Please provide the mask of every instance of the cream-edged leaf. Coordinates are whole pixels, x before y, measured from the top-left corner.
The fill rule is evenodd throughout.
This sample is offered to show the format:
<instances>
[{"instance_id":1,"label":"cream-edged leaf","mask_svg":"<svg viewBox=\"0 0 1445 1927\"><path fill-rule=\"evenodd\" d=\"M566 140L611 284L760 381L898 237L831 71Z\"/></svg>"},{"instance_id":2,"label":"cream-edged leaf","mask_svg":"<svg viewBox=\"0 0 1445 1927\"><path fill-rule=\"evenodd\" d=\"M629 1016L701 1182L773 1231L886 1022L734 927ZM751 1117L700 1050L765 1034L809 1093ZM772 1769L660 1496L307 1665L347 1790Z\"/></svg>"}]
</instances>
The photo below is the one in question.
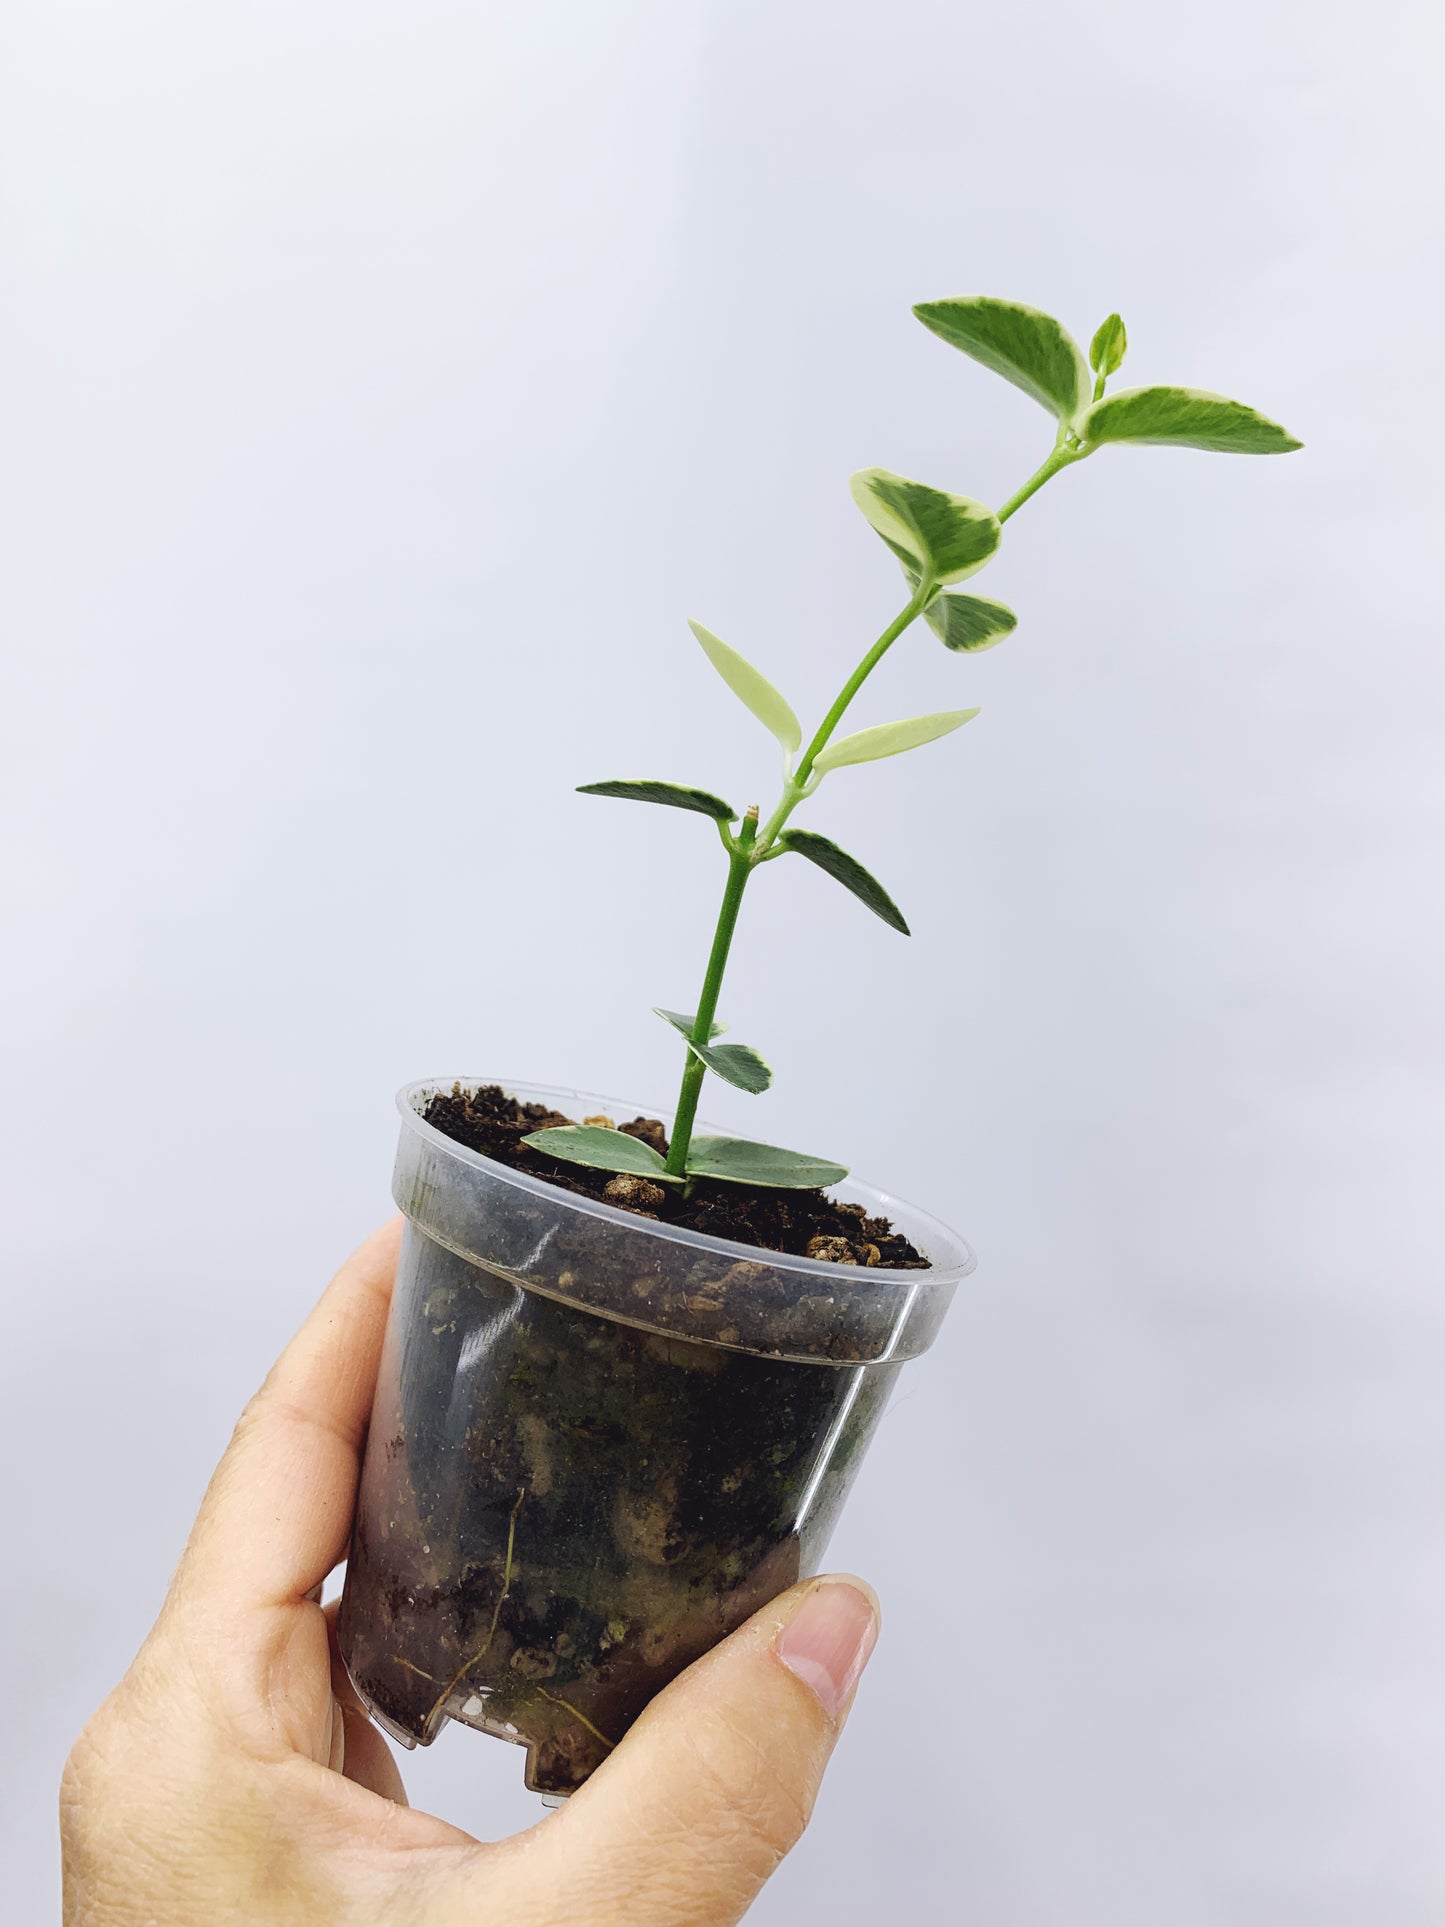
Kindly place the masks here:
<instances>
[{"instance_id":1,"label":"cream-edged leaf","mask_svg":"<svg viewBox=\"0 0 1445 1927\"><path fill-rule=\"evenodd\" d=\"M980 711L974 707L952 712L941 712L868 728L829 743L814 761L813 770L820 775L837 768L896 755L936 740L956 730L976 716Z\"/></svg>"},{"instance_id":2,"label":"cream-edged leaf","mask_svg":"<svg viewBox=\"0 0 1445 1927\"><path fill-rule=\"evenodd\" d=\"M696 1026L696 1016L676 1012L660 1007L654 1007L654 1012L668 1022L686 1038L691 1039L691 1035ZM715 1020L710 1026L709 1037L715 1039L726 1032L727 1025Z\"/></svg>"},{"instance_id":3,"label":"cream-edged leaf","mask_svg":"<svg viewBox=\"0 0 1445 1927\"><path fill-rule=\"evenodd\" d=\"M1001 529L994 512L975 500L941 491L876 467L855 473L849 481L853 498L874 530L911 572L928 577L935 586L959 582L982 568L1000 545Z\"/></svg>"},{"instance_id":4,"label":"cream-edged leaf","mask_svg":"<svg viewBox=\"0 0 1445 1927\"><path fill-rule=\"evenodd\" d=\"M1127 351L1127 331L1120 315L1116 312L1108 316L1095 333L1091 343L1089 355L1090 365L1096 374L1106 379L1120 367Z\"/></svg>"},{"instance_id":5,"label":"cream-edged leaf","mask_svg":"<svg viewBox=\"0 0 1445 1927\"><path fill-rule=\"evenodd\" d=\"M679 1182L666 1173L665 1161L652 1146L628 1133L593 1125L570 1125L544 1128L523 1138L521 1142L530 1148L561 1160L610 1171L643 1176L657 1182Z\"/></svg>"},{"instance_id":6,"label":"cream-edged leaf","mask_svg":"<svg viewBox=\"0 0 1445 1927\"><path fill-rule=\"evenodd\" d=\"M778 840L780 848L802 855L845 887L889 926L902 934L911 934L902 913L883 887L864 866L830 839L817 833L800 829L790 829L783 832Z\"/></svg>"},{"instance_id":7,"label":"cream-edged leaf","mask_svg":"<svg viewBox=\"0 0 1445 1927\"><path fill-rule=\"evenodd\" d=\"M1068 421L1087 403L1091 390L1088 368L1080 347L1055 318L1024 304L977 296L916 304L913 313L933 333L1020 388L1061 420Z\"/></svg>"},{"instance_id":8,"label":"cream-edged leaf","mask_svg":"<svg viewBox=\"0 0 1445 1927\"><path fill-rule=\"evenodd\" d=\"M687 1158L687 1175L776 1188L812 1189L842 1181L848 1169L835 1163L777 1147L729 1137L699 1136L692 1139Z\"/></svg>"},{"instance_id":9,"label":"cream-edged leaf","mask_svg":"<svg viewBox=\"0 0 1445 1927\"><path fill-rule=\"evenodd\" d=\"M977 652L996 646L1017 628L1017 617L1012 610L1000 602L965 594L945 594L936 598L925 611L926 621L947 648L959 652Z\"/></svg>"},{"instance_id":10,"label":"cream-edged leaf","mask_svg":"<svg viewBox=\"0 0 1445 1927\"><path fill-rule=\"evenodd\" d=\"M1244 404L1210 392L1180 387L1155 386L1122 391L1093 405L1076 425L1086 444L1127 443L1185 446L1211 451L1259 454L1290 452L1303 446L1280 425Z\"/></svg>"},{"instance_id":11,"label":"cream-edged leaf","mask_svg":"<svg viewBox=\"0 0 1445 1927\"><path fill-rule=\"evenodd\" d=\"M616 780L578 786L578 793L651 803L692 811L709 816L720 822L731 821L738 814L728 803L711 793L689 786L654 780Z\"/></svg>"},{"instance_id":12,"label":"cream-edged leaf","mask_svg":"<svg viewBox=\"0 0 1445 1927\"><path fill-rule=\"evenodd\" d=\"M689 625L697 641L722 679L739 699L771 732L789 755L795 754L801 743L801 726L791 706L771 682L738 652L696 621L690 621Z\"/></svg>"},{"instance_id":13,"label":"cream-edged leaf","mask_svg":"<svg viewBox=\"0 0 1445 1927\"><path fill-rule=\"evenodd\" d=\"M760 1094L770 1087L772 1080L771 1068L753 1047L740 1044L721 1044L700 1045L687 1038L688 1049L711 1071L736 1088L752 1094Z\"/></svg>"}]
</instances>

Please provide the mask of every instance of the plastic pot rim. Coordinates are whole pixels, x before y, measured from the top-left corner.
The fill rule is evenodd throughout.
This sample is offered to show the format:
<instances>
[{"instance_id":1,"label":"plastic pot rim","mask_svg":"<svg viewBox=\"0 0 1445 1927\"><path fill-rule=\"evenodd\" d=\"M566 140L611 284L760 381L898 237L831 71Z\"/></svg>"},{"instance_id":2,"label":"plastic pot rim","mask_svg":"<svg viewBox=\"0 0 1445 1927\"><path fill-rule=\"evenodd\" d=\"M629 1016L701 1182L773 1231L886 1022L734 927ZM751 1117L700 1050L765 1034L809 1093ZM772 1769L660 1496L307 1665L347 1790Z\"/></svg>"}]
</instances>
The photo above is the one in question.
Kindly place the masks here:
<instances>
[{"instance_id":1,"label":"plastic pot rim","mask_svg":"<svg viewBox=\"0 0 1445 1927\"><path fill-rule=\"evenodd\" d=\"M967 1241L930 1213L851 1174L826 1190L846 1193L850 1188L868 1194L861 1200L873 1215L900 1215L908 1221L908 1235L930 1261L928 1270L836 1265L830 1261L776 1251L653 1220L559 1186L467 1147L427 1122L422 1112L433 1095L498 1086L509 1094L523 1093L525 1099L557 1100L556 1109L584 1107L589 1114L621 1115L629 1111L670 1121L671 1110L566 1087L541 1084L524 1078L453 1076L417 1079L398 1089L395 1102L405 1130L412 1131L440 1155L537 1198L666 1243L766 1265L773 1270L838 1282L840 1271L854 1281L896 1285L928 1279L933 1285L956 1284L975 1270L978 1258Z\"/></svg>"}]
</instances>

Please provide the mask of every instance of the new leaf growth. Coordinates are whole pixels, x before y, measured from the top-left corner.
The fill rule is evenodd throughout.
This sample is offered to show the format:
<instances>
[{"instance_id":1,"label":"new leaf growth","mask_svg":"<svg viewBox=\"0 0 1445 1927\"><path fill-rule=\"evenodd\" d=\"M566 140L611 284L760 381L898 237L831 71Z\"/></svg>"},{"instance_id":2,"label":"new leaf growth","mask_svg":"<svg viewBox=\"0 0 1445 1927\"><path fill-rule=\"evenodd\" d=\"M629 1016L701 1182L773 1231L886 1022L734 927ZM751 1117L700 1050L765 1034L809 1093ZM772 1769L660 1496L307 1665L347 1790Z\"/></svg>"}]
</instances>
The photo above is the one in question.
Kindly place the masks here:
<instances>
[{"instance_id":1,"label":"new leaf growth","mask_svg":"<svg viewBox=\"0 0 1445 1927\"><path fill-rule=\"evenodd\" d=\"M909 926L888 892L856 858L819 832L788 827L795 811L838 769L902 754L951 734L979 713L973 706L877 725L839 737L835 733L859 691L888 650L921 616L948 650L964 655L996 646L1015 630L1018 618L1005 604L950 589L984 568L1001 545L1003 524L1055 475L1111 444L1156 444L1244 454L1286 453L1302 446L1279 425L1246 405L1204 390L1175 386L1136 387L1105 397L1106 384L1123 363L1129 341L1120 315L1108 315L1091 340L1088 357L1057 320L1025 305L983 296L922 303L913 312L940 339L1006 379L1050 413L1056 423L1053 447L1035 472L995 511L978 501L877 468L862 471L850 481L855 503L903 568L911 592L903 608L858 662L807 744L793 707L761 671L700 623L691 623L693 635L724 682L777 740L783 752L783 785L773 812L762 822L756 806L742 815L708 790L657 780L609 781L582 786L582 793L664 805L713 817L728 861L723 898L695 1013L656 1012L684 1036L686 1054L668 1157L627 1133L587 1125L543 1129L524 1140L541 1151L584 1165L685 1186L698 1176L774 1187L809 1188L835 1183L847 1174L838 1164L750 1141L693 1134L699 1096L708 1072L751 1094L767 1090L773 1075L760 1053L748 1044L719 1044L718 1002L744 892L757 868L789 853L802 856L833 878L893 929L908 936Z\"/></svg>"}]
</instances>

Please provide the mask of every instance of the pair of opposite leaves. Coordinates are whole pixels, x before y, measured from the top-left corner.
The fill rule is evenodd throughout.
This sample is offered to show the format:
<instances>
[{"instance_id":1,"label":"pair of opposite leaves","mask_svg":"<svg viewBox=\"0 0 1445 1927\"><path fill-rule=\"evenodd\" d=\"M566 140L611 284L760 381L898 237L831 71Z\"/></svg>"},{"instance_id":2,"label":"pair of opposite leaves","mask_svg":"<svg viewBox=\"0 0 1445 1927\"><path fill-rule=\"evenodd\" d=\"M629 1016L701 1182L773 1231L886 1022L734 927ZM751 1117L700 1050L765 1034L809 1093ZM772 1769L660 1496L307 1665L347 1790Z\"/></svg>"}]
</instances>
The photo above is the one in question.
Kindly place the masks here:
<instances>
[{"instance_id":1,"label":"pair of opposite leaves","mask_svg":"<svg viewBox=\"0 0 1445 1927\"><path fill-rule=\"evenodd\" d=\"M1055 415L1061 426L1088 448L1125 442L1192 447L1215 452L1262 454L1291 452L1303 445L1281 426L1248 406L1208 391L1172 385L1139 387L1100 400L1091 387L1091 368L1101 384L1121 366L1128 346L1122 318L1111 314L1094 336L1088 357L1055 318L1022 304L973 297L918 304L912 311L931 332L1014 384Z\"/></svg>"},{"instance_id":2,"label":"pair of opposite leaves","mask_svg":"<svg viewBox=\"0 0 1445 1927\"><path fill-rule=\"evenodd\" d=\"M1187 446L1221 452L1279 454L1301 446L1282 427L1247 406L1205 391L1171 386L1139 388L1102 399L1103 384L1123 362L1128 340L1121 317L1110 314L1093 338L1088 359L1060 322L1036 309L983 296L920 304L913 311L933 333L1016 385L1057 417L1059 445L1072 462L1111 442ZM981 504L876 468L854 475L850 488L866 519L899 559L916 591L925 578L938 591L977 572L998 548L1001 532L997 516ZM692 632L725 682L781 742L789 770L802 742L799 721L785 698L754 665L696 621ZM875 726L828 743L813 761L809 775L818 779L832 769L902 753L952 732L979 712L971 708ZM1015 629L1018 619L1005 604L970 595L935 593L922 613L947 648L968 654L992 647ZM806 856L856 895L891 927L909 934L903 915L874 877L837 845L813 832L788 830L778 846ZM684 807L730 823L738 812L709 791L655 781L618 781L583 786L583 792Z\"/></svg>"},{"instance_id":3,"label":"pair of opposite leaves","mask_svg":"<svg viewBox=\"0 0 1445 1927\"><path fill-rule=\"evenodd\" d=\"M1160 386L1134 389L1103 399L1104 384L1123 362L1128 340L1121 317L1110 314L1093 338L1088 359L1060 323L1039 310L983 296L921 304L913 311L933 333L1007 379L1056 416L1058 452L1071 463L1112 442L1186 446L1219 452L1282 453L1301 447L1282 427L1245 405L1203 390ZM867 520L898 558L916 593L926 580L931 593L922 613L947 648L973 653L995 645L1016 628L1017 618L1005 604L941 591L981 570L1000 544L1000 522L985 505L876 468L857 473L850 490ZM723 680L780 742L789 775L802 742L801 725L786 698L753 664L699 623L691 622L692 632ZM948 734L979 713L976 707L875 726L826 744L810 762L808 792L829 770L902 753ZM846 851L817 833L789 828L774 847L804 855L841 883L893 928L908 935L907 922L880 883ZM734 1086L757 1094L769 1087L772 1072L749 1045L716 1045L716 1024L706 1045L692 1039L694 1018L661 1009L656 1013L679 1029L702 1062ZM706 790L654 781L615 781L582 786L588 793L681 807L730 823L738 812ZM640 1147L635 1170L656 1176L650 1147Z\"/></svg>"},{"instance_id":4,"label":"pair of opposite leaves","mask_svg":"<svg viewBox=\"0 0 1445 1927\"><path fill-rule=\"evenodd\" d=\"M780 742L789 774L802 740L801 725L786 698L753 664L695 620L689 627L723 681ZM830 743L813 761L808 794L830 769L898 754L948 734L978 713L977 707L873 727ZM777 836L775 852L801 854L847 888L888 925L902 934L910 934L908 923L889 894L864 866L830 839L812 831L788 827ZM724 798L694 787L647 779L610 781L580 786L580 793L666 805L705 814L722 824L737 820L738 812ZM742 1088L758 1091L767 1088L767 1074L759 1057L755 1067L733 1062L748 1047L723 1045L716 1056L700 1051L710 1068ZM729 1074L735 1069L749 1080L762 1075L761 1084Z\"/></svg>"},{"instance_id":5,"label":"pair of opposite leaves","mask_svg":"<svg viewBox=\"0 0 1445 1927\"><path fill-rule=\"evenodd\" d=\"M932 332L1016 385L1057 417L1061 442L1068 437L1078 459L1109 443L1188 446L1217 452L1281 453L1302 445L1279 425L1248 406L1205 391L1172 386L1143 387L1102 398L1103 382L1123 364L1127 334L1120 316L1109 316L1093 338L1089 359L1059 322L1036 309L981 296L920 304L913 311ZM994 513L977 502L874 468L851 477L852 495L872 527L899 558L916 589L925 577L936 589L961 581L983 568L999 545L1002 530ZM780 741L790 760L801 745L801 730L787 700L745 659L694 621L692 631L725 681ZM902 752L949 733L978 712L968 709L878 726L827 744L812 764L817 773ZM936 595L923 613L948 648L969 653L993 646L1016 628L1017 618L1006 605L972 596Z\"/></svg>"}]
</instances>

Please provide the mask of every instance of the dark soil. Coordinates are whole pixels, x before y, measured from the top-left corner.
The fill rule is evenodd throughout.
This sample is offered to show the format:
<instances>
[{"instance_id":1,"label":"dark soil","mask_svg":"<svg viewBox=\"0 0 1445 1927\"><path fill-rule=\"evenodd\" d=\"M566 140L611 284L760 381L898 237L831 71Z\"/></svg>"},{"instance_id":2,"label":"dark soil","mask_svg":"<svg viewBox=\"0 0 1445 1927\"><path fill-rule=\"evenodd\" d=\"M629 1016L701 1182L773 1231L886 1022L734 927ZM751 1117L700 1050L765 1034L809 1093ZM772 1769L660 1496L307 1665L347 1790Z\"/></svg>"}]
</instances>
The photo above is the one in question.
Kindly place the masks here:
<instances>
[{"instance_id":1,"label":"dark soil","mask_svg":"<svg viewBox=\"0 0 1445 1927\"><path fill-rule=\"evenodd\" d=\"M529 1786L564 1795L585 1781L657 1691L777 1593L819 1567L830 1531L899 1368L789 1363L660 1335L562 1304L470 1264L419 1234L407 1240L372 1418L338 1635L354 1683L399 1739L428 1743L447 1717L527 1745Z\"/></svg>"},{"instance_id":2,"label":"dark soil","mask_svg":"<svg viewBox=\"0 0 1445 1927\"><path fill-rule=\"evenodd\" d=\"M611 1173L561 1161L526 1146L521 1140L537 1130L579 1122L614 1123L606 1118L573 1119L538 1104L522 1104L495 1084L469 1092L457 1084L450 1093L433 1096L424 1115L427 1122L450 1138L490 1158L543 1179L561 1189L599 1199L622 1210L756 1248L852 1265L910 1269L928 1268L929 1262L908 1239L893 1232L889 1219L869 1217L862 1205L836 1201L820 1190L786 1190L696 1179L685 1197L680 1187L655 1185L645 1178ZM648 1143L664 1156L669 1145L660 1120L639 1117L615 1127Z\"/></svg>"}]
</instances>

